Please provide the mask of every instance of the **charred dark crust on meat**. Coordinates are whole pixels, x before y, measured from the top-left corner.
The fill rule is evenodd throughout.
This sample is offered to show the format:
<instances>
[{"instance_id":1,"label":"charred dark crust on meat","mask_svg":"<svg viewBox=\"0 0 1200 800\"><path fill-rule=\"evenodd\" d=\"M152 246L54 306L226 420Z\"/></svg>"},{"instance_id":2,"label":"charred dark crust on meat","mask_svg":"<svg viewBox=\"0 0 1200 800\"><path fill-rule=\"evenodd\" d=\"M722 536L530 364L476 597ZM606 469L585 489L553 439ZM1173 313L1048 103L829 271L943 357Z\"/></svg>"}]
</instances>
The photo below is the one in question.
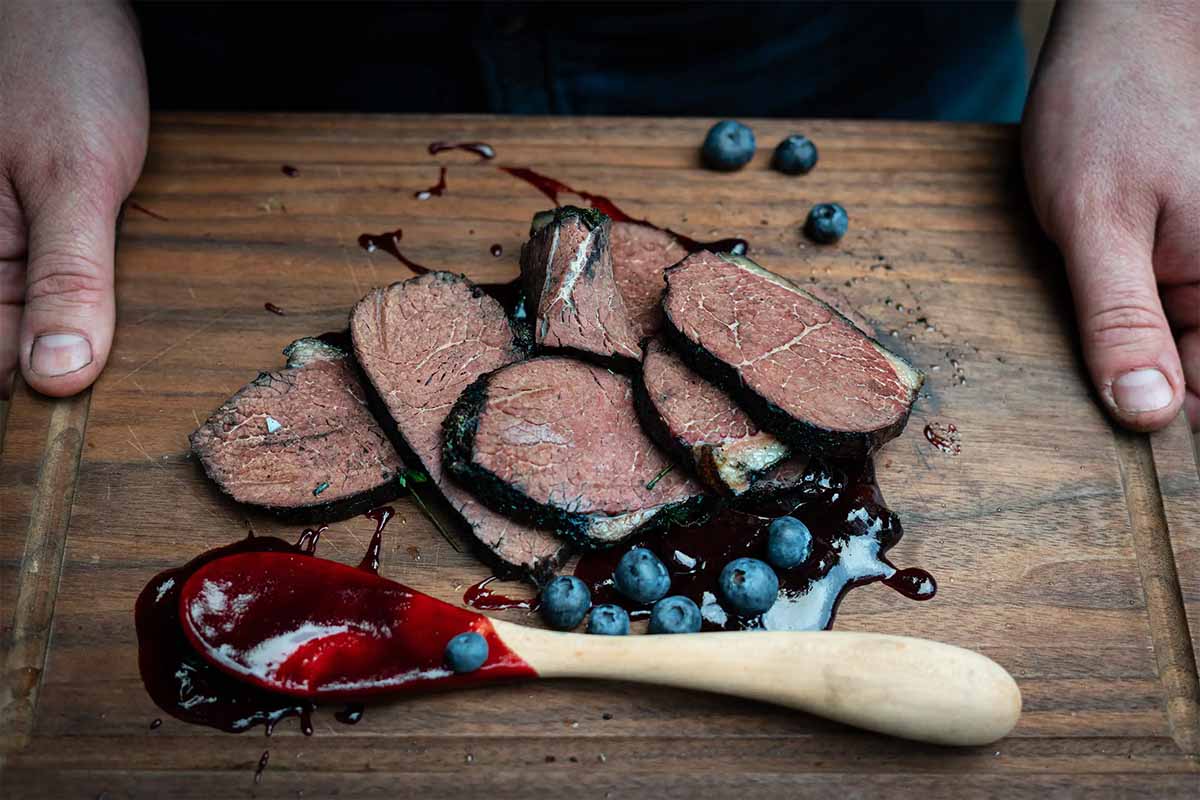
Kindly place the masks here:
<instances>
[{"instance_id":1,"label":"charred dark crust on meat","mask_svg":"<svg viewBox=\"0 0 1200 800\"><path fill-rule=\"evenodd\" d=\"M634 537L656 533L670 525L695 523L708 516L714 508L715 497L699 495L677 503L664 505L651 519L619 539L599 541L591 535L591 528L598 523L596 515L569 511L536 501L489 470L474 463L474 442L480 418L486 404L489 384L494 372L481 376L464 390L443 423L444 446L443 466L485 505L497 512L529 525L552 530L583 550L604 549Z\"/></svg>"}]
</instances>

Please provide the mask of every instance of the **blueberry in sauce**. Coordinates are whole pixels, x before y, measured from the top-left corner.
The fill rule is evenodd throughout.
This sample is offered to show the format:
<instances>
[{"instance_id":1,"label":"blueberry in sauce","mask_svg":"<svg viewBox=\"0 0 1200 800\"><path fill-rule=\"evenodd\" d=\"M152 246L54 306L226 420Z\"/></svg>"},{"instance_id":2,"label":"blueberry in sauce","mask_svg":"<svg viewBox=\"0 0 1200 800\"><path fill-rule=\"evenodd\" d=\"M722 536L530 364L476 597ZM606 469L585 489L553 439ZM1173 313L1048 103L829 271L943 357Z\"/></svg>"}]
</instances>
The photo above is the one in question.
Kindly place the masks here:
<instances>
[{"instance_id":1,"label":"blueberry in sauce","mask_svg":"<svg viewBox=\"0 0 1200 800\"><path fill-rule=\"evenodd\" d=\"M814 168L818 159L818 152L814 143L805 136L798 134L793 134L782 140L777 146L773 154L772 165L774 169L785 174L793 175L806 174Z\"/></svg>"},{"instance_id":2,"label":"blueberry in sauce","mask_svg":"<svg viewBox=\"0 0 1200 800\"><path fill-rule=\"evenodd\" d=\"M591 606L591 598L589 589L583 581L573 576L558 576L548 583L542 592L540 609L543 619L550 627L561 630L569 630L578 626L583 620Z\"/></svg>"},{"instance_id":3,"label":"blueberry in sauce","mask_svg":"<svg viewBox=\"0 0 1200 800\"><path fill-rule=\"evenodd\" d=\"M844 208L836 203L823 203L813 207L808 215L804 228L805 235L813 241L822 244L828 244L840 240L848 230L848 216Z\"/></svg>"},{"instance_id":4,"label":"blueberry in sauce","mask_svg":"<svg viewBox=\"0 0 1200 800\"><path fill-rule=\"evenodd\" d=\"M613 574L614 585L623 595L640 604L651 604L667 595L671 585L670 575L665 565L652 551L643 547L636 547L622 556Z\"/></svg>"},{"instance_id":5,"label":"blueberry in sauce","mask_svg":"<svg viewBox=\"0 0 1200 800\"><path fill-rule=\"evenodd\" d=\"M715 124L708 132L701 149L702 162L709 168L720 171L733 171L739 169L752 160L756 146L755 137L751 128L739 122L731 120L724 120Z\"/></svg>"},{"instance_id":6,"label":"blueberry in sauce","mask_svg":"<svg viewBox=\"0 0 1200 800\"><path fill-rule=\"evenodd\" d=\"M808 560L812 553L813 543L811 532L803 522L791 516L783 516L772 521L769 527L767 546L767 560L776 569L790 569L798 566Z\"/></svg>"},{"instance_id":7,"label":"blueberry in sauce","mask_svg":"<svg viewBox=\"0 0 1200 800\"><path fill-rule=\"evenodd\" d=\"M695 602L686 597L676 595L659 600L652 609L649 624L648 632L654 634L694 633L699 631L702 623L700 611Z\"/></svg>"},{"instance_id":8,"label":"blueberry in sauce","mask_svg":"<svg viewBox=\"0 0 1200 800\"><path fill-rule=\"evenodd\" d=\"M483 636L475 632L466 632L452 637L447 644L445 650L445 662L455 673L467 673L472 672L480 668L486 660L488 655L488 643Z\"/></svg>"},{"instance_id":9,"label":"blueberry in sauce","mask_svg":"<svg viewBox=\"0 0 1200 800\"><path fill-rule=\"evenodd\" d=\"M594 607L591 611L586 629L588 634L605 635L625 635L629 633L630 627L630 621L629 614L620 606L613 604L602 604Z\"/></svg>"},{"instance_id":10,"label":"blueberry in sauce","mask_svg":"<svg viewBox=\"0 0 1200 800\"><path fill-rule=\"evenodd\" d=\"M777 599L779 588L778 577L768 564L758 559L743 557L729 562L723 569L718 580L719 589L725 602L738 613L744 615L753 615L763 613L770 609Z\"/></svg>"}]
</instances>

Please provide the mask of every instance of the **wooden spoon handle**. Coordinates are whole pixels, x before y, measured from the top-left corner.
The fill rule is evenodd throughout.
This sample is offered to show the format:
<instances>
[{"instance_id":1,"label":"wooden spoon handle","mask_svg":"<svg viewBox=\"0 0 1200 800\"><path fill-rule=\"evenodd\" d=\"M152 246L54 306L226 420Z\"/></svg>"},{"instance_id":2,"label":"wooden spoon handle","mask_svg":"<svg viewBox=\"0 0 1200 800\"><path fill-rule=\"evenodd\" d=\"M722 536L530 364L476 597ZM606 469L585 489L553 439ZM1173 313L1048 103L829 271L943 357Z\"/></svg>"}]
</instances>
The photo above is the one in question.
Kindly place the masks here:
<instances>
[{"instance_id":1,"label":"wooden spoon handle","mask_svg":"<svg viewBox=\"0 0 1200 800\"><path fill-rule=\"evenodd\" d=\"M914 740L949 745L980 745L1000 739L1013 728L1021 711L1021 695L1015 681L1002 667L983 655L954 646L916 638L856 632L742 632L676 635L598 636L552 632L492 620L498 635L542 676L625 680L728 694L786 706L862 728Z\"/></svg>"}]
</instances>

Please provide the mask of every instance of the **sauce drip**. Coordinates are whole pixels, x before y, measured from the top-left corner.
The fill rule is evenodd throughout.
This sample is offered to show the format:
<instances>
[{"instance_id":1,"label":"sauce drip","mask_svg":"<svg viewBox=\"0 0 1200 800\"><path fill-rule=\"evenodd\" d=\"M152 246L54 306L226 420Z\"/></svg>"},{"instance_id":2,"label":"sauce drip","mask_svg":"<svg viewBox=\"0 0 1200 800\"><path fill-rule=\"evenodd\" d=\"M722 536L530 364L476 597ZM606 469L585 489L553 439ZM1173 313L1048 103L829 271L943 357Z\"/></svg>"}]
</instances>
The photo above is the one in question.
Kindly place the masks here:
<instances>
[{"instance_id":1,"label":"sauce drip","mask_svg":"<svg viewBox=\"0 0 1200 800\"><path fill-rule=\"evenodd\" d=\"M281 165L281 172L289 178L296 178L299 174L299 169L292 165L288 164Z\"/></svg>"},{"instance_id":2,"label":"sauce drip","mask_svg":"<svg viewBox=\"0 0 1200 800\"><path fill-rule=\"evenodd\" d=\"M264 309L269 312L281 316L286 316L286 312L278 306L270 302L264 302Z\"/></svg>"},{"instance_id":3,"label":"sauce drip","mask_svg":"<svg viewBox=\"0 0 1200 800\"><path fill-rule=\"evenodd\" d=\"M583 555L574 574L589 584L594 603L614 602L627 608L633 618L649 616L649 606L638 606L619 594L612 582L612 573L623 554L639 544L653 551L665 563L672 578L670 593L688 596L701 608L704 630L818 630L831 628L841 600L850 589L879 581L912 599L927 600L936 594L936 583L930 574L916 567L898 571L884 555L903 536L898 516L885 507L874 477L873 463L868 461L851 469L847 478L828 468L811 483L811 497L794 497L787 511L805 523L813 534L813 553L806 563L792 569L776 569L781 586L776 604L764 614L741 618L721 605L717 577L727 562L745 556L766 560L766 542L770 520L784 511L775 505L745 510L727 508L702 524L690 527L674 525L664 533L624 547Z\"/></svg>"},{"instance_id":4,"label":"sauce drip","mask_svg":"<svg viewBox=\"0 0 1200 800\"><path fill-rule=\"evenodd\" d=\"M458 142L438 141L429 144L428 151L430 155L435 155L444 151L456 149L474 153L485 160L491 159L495 157L495 151L493 147L488 144L481 142Z\"/></svg>"},{"instance_id":5,"label":"sauce drip","mask_svg":"<svg viewBox=\"0 0 1200 800\"><path fill-rule=\"evenodd\" d=\"M365 709L363 705L355 703L349 705L344 709L334 714L336 720L344 724L351 725L357 724L362 718Z\"/></svg>"},{"instance_id":6,"label":"sauce drip","mask_svg":"<svg viewBox=\"0 0 1200 800\"><path fill-rule=\"evenodd\" d=\"M749 251L749 243L743 238L729 238L705 242L694 239L643 219L636 218L625 212L608 197L575 189L558 180L524 167L500 167L501 170L531 185L539 191L558 206L560 194L567 193L575 195L587 201L591 206L607 215L615 222L626 222L640 225L663 231L675 238L689 252L704 250L742 255Z\"/></svg>"},{"instance_id":7,"label":"sauce drip","mask_svg":"<svg viewBox=\"0 0 1200 800\"><path fill-rule=\"evenodd\" d=\"M501 244L497 243L490 246L490 253L493 257L500 258L503 254L503 248Z\"/></svg>"},{"instance_id":8,"label":"sauce drip","mask_svg":"<svg viewBox=\"0 0 1200 800\"><path fill-rule=\"evenodd\" d=\"M268 750L264 750L258 762L254 775L254 784L261 784L263 774L269 763L270 751Z\"/></svg>"},{"instance_id":9,"label":"sauce drip","mask_svg":"<svg viewBox=\"0 0 1200 800\"><path fill-rule=\"evenodd\" d=\"M406 266L414 273L418 275L429 273L431 269L415 262L404 255L399 249L399 242L402 237L402 229L380 234L361 234L358 238L358 243L361 248L369 253L373 252L378 249L389 253Z\"/></svg>"},{"instance_id":10,"label":"sauce drip","mask_svg":"<svg viewBox=\"0 0 1200 800\"><path fill-rule=\"evenodd\" d=\"M924 431L925 438L938 450L949 455L958 455L961 451L958 430L955 424L949 423L944 425L934 422L930 422L925 426Z\"/></svg>"},{"instance_id":11,"label":"sauce drip","mask_svg":"<svg viewBox=\"0 0 1200 800\"><path fill-rule=\"evenodd\" d=\"M434 196L442 196L447 188L446 180L447 170L444 166L440 168L439 179L437 183L427 189L419 191L414 193L414 197L419 200L427 200Z\"/></svg>"},{"instance_id":12,"label":"sauce drip","mask_svg":"<svg viewBox=\"0 0 1200 800\"><path fill-rule=\"evenodd\" d=\"M489 588L489 584L497 580L496 576L491 576L468 588L463 595L463 602L474 608L493 611L498 610L518 609L530 611L536 611L539 605L538 598L514 598L502 595Z\"/></svg>"}]
</instances>

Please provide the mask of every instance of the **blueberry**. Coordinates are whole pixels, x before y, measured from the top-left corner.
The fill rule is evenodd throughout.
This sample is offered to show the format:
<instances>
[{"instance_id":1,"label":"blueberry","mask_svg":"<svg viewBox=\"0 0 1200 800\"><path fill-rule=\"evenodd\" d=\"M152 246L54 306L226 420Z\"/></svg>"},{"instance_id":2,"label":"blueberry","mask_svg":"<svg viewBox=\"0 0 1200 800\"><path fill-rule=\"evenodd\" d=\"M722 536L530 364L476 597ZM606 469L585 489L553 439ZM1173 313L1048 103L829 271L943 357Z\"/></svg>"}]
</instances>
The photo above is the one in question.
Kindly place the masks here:
<instances>
[{"instance_id":1,"label":"blueberry","mask_svg":"<svg viewBox=\"0 0 1200 800\"><path fill-rule=\"evenodd\" d=\"M489 650L487 640L477 632L467 632L455 636L447 643L444 652L445 663L456 673L462 673L473 672L482 666L487 659Z\"/></svg>"},{"instance_id":2,"label":"blueberry","mask_svg":"<svg viewBox=\"0 0 1200 800\"><path fill-rule=\"evenodd\" d=\"M835 203L823 203L815 206L811 209L804 227L805 235L815 242L825 244L836 242L844 236L848 228L848 216L844 208Z\"/></svg>"},{"instance_id":3,"label":"blueberry","mask_svg":"<svg viewBox=\"0 0 1200 800\"><path fill-rule=\"evenodd\" d=\"M742 123L730 120L717 122L708 132L701 149L702 162L709 168L721 171L733 171L739 169L752 160L756 145L753 131Z\"/></svg>"},{"instance_id":4,"label":"blueberry","mask_svg":"<svg viewBox=\"0 0 1200 800\"><path fill-rule=\"evenodd\" d=\"M744 615L760 614L770 609L777 599L779 584L776 574L767 563L754 558L739 558L728 563L721 572L718 584L725 601L738 613Z\"/></svg>"},{"instance_id":5,"label":"blueberry","mask_svg":"<svg viewBox=\"0 0 1200 800\"><path fill-rule=\"evenodd\" d=\"M613 576L615 586L625 596L638 603L646 604L654 602L665 596L670 589L671 581L666 566L654 553L642 546L632 549L623 555L618 564Z\"/></svg>"},{"instance_id":6,"label":"blueberry","mask_svg":"<svg viewBox=\"0 0 1200 800\"><path fill-rule=\"evenodd\" d=\"M812 538L810 530L804 523L794 517L784 516L772 521L769 527L767 549L767 559L772 566L781 569L789 569L800 565L810 557L812 550Z\"/></svg>"},{"instance_id":7,"label":"blueberry","mask_svg":"<svg viewBox=\"0 0 1200 800\"><path fill-rule=\"evenodd\" d=\"M550 627L562 630L574 629L584 619L591 605L590 593L586 584L575 576L559 576L548 583L542 592L540 609L543 618Z\"/></svg>"},{"instance_id":8,"label":"blueberry","mask_svg":"<svg viewBox=\"0 0 1200 800\"><path fill-rule=\"evenodd\" d=\"M814 143L803 135L795 134L787 137L778 144L774 152L772 163L773 168L780 172L791 175L805 174L811 171L817 163L818 157L818 152Z\"/></svg>"},{"instance_id":9,"label":"blueberry","mask_svg":"<svg viewBox=\"0 0 1200 800\"><path fill-rule=\"evenodd\" d=\"M659 600L652 608L649 624L648 632L654 634L695 633L701 629L701 617L699 608L690 598L676 595Z\"/></svg>"},{"instance_id":10,"label":"blueberry","mask_svg":"<svg viewBox=\"0 0 1200 800\"><path fill-rule=\"evenodd\" d=\"M587 625L587 633L602 635L625 635L629 633L630 625L630 619L628 613L620 606L613 604L602 604L593 607Z\"/></svg>"}]
</instances>

